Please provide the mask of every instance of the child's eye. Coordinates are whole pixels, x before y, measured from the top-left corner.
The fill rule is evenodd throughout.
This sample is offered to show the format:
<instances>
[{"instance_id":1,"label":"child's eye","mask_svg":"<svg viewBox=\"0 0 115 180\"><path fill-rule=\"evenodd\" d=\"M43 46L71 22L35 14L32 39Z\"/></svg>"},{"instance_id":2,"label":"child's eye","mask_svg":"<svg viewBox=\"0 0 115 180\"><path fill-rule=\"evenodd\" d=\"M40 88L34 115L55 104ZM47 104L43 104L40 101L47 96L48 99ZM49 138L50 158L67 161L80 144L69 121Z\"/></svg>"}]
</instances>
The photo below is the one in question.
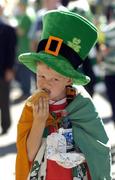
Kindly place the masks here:
<instances>
[{"instance_id":1,"label":"child's eye","mask_svg":"<svg viewBox=\"0 0 115 180\"><path fill-rule=\"evenodd\" d=\"M59 81L59 79L55 78L54 77L54 81Z\"/></svg>"},{"instance_id":2,"label":"child's eye","mask_svg":"<svg viewBox=\"0 0 115 180\"><path fill-rule=\"evenodd\" d=\"M38 76L43 79L46 77L43 75Z\"/></svg>"}]
</instances>

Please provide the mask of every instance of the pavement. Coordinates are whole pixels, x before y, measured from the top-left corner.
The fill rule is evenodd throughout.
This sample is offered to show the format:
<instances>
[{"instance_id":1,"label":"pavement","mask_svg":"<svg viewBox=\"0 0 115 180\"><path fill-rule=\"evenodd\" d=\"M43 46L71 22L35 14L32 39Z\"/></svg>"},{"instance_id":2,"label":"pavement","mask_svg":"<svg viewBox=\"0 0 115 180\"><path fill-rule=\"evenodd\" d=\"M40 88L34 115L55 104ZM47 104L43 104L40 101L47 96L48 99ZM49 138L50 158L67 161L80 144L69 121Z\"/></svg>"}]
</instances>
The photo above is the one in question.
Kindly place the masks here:
<instances>
[{"instance_id":1,"label":"pavement","mask_svg":"<svg viewBox=\"0 0 115 180\"><path fill-rule=\"evenodd\" d=\"M12 124L10 129L6 135L0 136L0 180L15 180L15 168L16 150L16 144L17 128L17 124L19 119L24 105L24 101L18 104L12 105L11 106L10 108L12 120ZM98 112L103 119L104 125L105 123L105 128L110 140L110 142L112 146L112 158L113 162L112 166L112 170L113 180L115 177L115 136L115 128L111 119L111 108L107 98L106 98L99 93L101 92L96 92L94 95L93 100ZM20 90L15 88L11 90L11 99L13 99L17 97L20 93Z\"/></svg>"}]
</instances>

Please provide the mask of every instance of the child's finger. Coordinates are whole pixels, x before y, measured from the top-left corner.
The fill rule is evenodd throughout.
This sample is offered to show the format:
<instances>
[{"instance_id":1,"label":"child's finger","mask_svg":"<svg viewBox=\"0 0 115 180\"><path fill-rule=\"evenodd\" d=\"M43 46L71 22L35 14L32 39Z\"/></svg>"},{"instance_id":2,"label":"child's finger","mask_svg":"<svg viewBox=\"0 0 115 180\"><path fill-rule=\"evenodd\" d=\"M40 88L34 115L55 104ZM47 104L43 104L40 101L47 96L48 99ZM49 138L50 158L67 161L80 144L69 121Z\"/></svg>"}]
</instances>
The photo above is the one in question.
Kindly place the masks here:
<instances>
[{"instance_id":1,"label":"child's finger","mask_svg":"<svg viewBox=\"0 0 115 180\"><path fill-rule=\"evenodd\" d=\"M38 113L38 105L34 105L33 103L32 107L33 111L33 114Z\"/></svg>"},{"instance_id":2,"label":"child's finger","mask_svg":"<svg viewBox=\"0 0 115 180\"><path fill-rule=\"evenodd\" d=\"M45 98L43 98L43 113L46 114L49 112L49 104L47 99Z\"/></svg>"},{"instance_id":3,"label":"child's finger","mask_svg":"<svg viewBox=\"0 0 115 180\"><path fill-rule=\"evenodd\" d=\"M38 105L39 109L40 112L43 108L43 99L44 98L40 97Z\"/></svg>"}]
</instances>

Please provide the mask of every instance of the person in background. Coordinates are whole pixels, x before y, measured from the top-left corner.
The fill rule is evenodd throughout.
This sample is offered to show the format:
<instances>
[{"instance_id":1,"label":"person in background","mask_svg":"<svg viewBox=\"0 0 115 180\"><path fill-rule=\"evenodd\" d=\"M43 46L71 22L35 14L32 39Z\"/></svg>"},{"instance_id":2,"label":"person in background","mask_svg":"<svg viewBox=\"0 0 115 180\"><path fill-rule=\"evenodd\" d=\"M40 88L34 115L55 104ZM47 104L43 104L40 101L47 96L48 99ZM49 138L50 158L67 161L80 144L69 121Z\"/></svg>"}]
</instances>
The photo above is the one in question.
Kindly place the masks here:
<instances>
[{"instance_id":1,"label":"person in background","mask_svg":"<svg viewBox=\"0 0 115 180\"><path fill-rule=\"evenodd\" d=\"M30 44L31 49L32 51L36 51L37 47L37 45L41 37L42 28L43 28L42 22L42 18L45 13L49 10L58 9L66 9L61 3L62 0L42 0L41 3L41 9L38 10L36 19L34 23L33 23L29 32Z\"/></svg>"},{"instance_id":2,"label":"person in background","mask_svg":"<svg viewBox=\"0 0 115 180\"><path fill-rule=\"evenodd\" d=\"M28 35L28 33L30 29L31 23L31 19L28 15L26 11L27 10L27 6L28 4L26 0L20 0L20 1L17 6L17 15L16 13L17 25L16 30L18 39L17 46L17 56L16 60L18 58L19 54L30 50L30 45ZM32 72L31 72L27 69L21 64L17 61L16 62L15 70L16 72L15 78L18 83L19 81L19 83L22 93L17 99L14 99L13 104L18 103L24 100L29 96L30 96L31 92L31 81L32 75L34 76ZM25 83L26 81L26 85Z\"/></svg>"},{"instance_id":3,"label":"person in background","mask_svg":"<svg viewBox=\"0 0 115 180\"><path fill-rule=\"evenodd\" d=\"M61 0L62 5L65 7L67 7L68 3L72 0Z\"/></svg>"},{"instance_id":4,"label":"person in background","mask_svg":"<svg viewBox=\"0 0 115 180\"><path fill-rule=\"evenodd\" d=\"M98 61L103 62L103 64L105 71L105 79L104 77L107 93L112 109L112 119L115 126L115 2L112 3L107 7L106 12L107 23L103 29L102 31L103 31L105 37L105 41L103 45L100 46L100 50L99 55L101 53L100 57Z\"/></svg>"},{"instance_id":5,"label":"person in background","mask_svg":"<svg viewBox=\"0 0 115 180\"><path fill-rule=\"evenodd\" d=\"M81 68L84 73L88 76L90 76L91 80L88 84L84 86L90 95L93 97L94 93L94 89L96 82L96 77L93 70L92 66L92 62L96 56L96 47L93 47L90 52L86 59ZM70 11L74 12L81 15L92 22L93 23L94 23L93 20L93 15L91 11L90 6L87 0L79 0L75 1L70 1L67 7Z\"/></svg>"},{"instance_id":6,"label":"person in background","mask_svg":"<svg viewBox=\"0 0 115 180\"><path fill-rule=\"evenodd\" d=\"M9 105L9 101L10 85L11 80L14 78L14 68L16 52L16 48L17 38L15 29L9 25L4 22L3 17L4 8L1 4L0 7L0 106L1 130L1 134L6 134L11 125L11 121Z\"/></svg>"},{"instance_id":7,"label":"person in background","mask_svg":"<svg viewBox=\"0 0 115 180\"><path fill-rule=\"evenodd\" d=\"M71 180L75 179L90 180L111 180L111 160L109 140L102 121L97 111L89 94L84 90L80 90L78 86L74 88L74 85L87 85L91 79L80 71L79 66L84 63L85 59L93 45L96 43L98 34L95 26L90 22L88 20L77 14L69 11L53 10L46 13L43 18L43 29L40 41L36 52L24 53L19 56L20 62L36 73L37 79L37 85L38 91L29 98L27 99L18 124L17 135L17 147L16 170L16 180L26 180L29 174L29 179L60 180ZM37 97L36 101L30 104L30 99Z\"/></svg>"}]
</instances>

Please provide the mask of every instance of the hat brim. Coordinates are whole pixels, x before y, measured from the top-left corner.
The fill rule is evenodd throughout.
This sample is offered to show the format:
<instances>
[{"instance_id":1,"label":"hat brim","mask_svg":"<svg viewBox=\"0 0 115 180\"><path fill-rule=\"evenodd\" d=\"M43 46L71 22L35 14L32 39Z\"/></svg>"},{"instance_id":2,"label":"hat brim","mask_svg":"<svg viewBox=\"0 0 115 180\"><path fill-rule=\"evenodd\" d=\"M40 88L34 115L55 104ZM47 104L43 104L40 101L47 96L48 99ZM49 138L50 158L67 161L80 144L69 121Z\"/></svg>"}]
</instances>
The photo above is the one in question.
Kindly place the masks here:
<instances>
[{"instance_id":1,"label":"hat brim","mask_svg":"<svg viewBox=\"0 0 115 180\"><path fill-rule=\"evenodd\" d=\"M46 64L54 70L59 73L63 75L64 76L69 77L73 79L74 84L79 85L85 85L89 83L90 82L90 78L82 73L78 70L76 71L67 60L63 57L59 55L58 57L48 54L43 51L42 51L38 53L31 52L29 53L24 53L19 56L19 61L29 68L29 69L35 73L36 73L37 63L41 61L42 62Z\"/></svg>"}]
</instances>

